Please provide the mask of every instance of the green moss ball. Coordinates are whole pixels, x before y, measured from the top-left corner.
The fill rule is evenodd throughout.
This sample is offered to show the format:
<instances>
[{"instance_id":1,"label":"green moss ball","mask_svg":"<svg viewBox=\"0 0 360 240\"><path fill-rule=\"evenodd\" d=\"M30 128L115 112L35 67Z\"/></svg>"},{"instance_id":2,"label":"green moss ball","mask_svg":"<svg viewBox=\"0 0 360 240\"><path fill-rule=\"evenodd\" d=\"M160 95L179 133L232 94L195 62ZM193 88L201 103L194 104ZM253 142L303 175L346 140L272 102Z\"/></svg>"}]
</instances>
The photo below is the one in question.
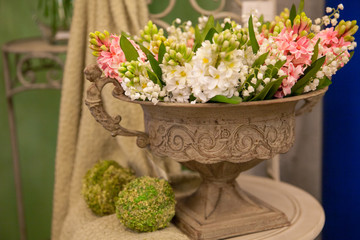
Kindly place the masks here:
<instances>
[{"instance_id":1,"label":"green moss ball","mask_svg":"<svg viewBox=\"0 0 360 240\"><path fill-rule=\"evenodd\" d=\"M135 178L134 172L130 169L123 168L116 162L112 160L103 160L94 165L86 174L83 179L82 194L89 208L97 215L102 216L115 213L115 203L118 198L118 194L124 187L124 186Z\"/></svg>"},{"instance_id":2,"label":"green moss ball","mask_svg":"<svg viewBox=\"0 0 360 240\"><path fill-rule=\"evenodd\" d=\"M176 204L174 193L169 183L165 180L145 176L134 180L127 184L124 189L119 193L119 197L116 203L116 210L117 216L124 225L128 228L138 232L150 232L167 227L175 214L175 202Z\"/></svg>"}]
</instances>

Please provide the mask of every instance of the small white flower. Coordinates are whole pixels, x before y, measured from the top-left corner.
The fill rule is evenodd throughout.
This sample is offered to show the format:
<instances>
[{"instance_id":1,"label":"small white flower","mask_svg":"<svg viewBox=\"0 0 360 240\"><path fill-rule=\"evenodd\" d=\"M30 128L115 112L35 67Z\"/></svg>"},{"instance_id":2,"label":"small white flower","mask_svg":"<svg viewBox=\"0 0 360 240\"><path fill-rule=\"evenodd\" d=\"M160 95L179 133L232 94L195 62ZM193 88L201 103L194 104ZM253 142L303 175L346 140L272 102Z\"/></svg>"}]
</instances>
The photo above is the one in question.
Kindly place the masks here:
<instances>
[{"instance_id":1,"label":"small white flower","mask_svg":"<svg viewBox=\"0 0 360 240\"><path fill-rule=\"evenodd\" d=\"M242 93L243 97L251 96L250 95L249 93L248 90L243 90Z\"/></svg>"},{"instance_id":2,"label":"small white flower","mask_svg":"<svg viewBox=\"0 0 360 240\"><path fill-rule=\"evenodd\" d=\"M238 31L242 29L242 26L238 24L237 24L235 28L235 30L239 30Z\"/></svg>"},{"instance_id":3,"label":"small white flower","mask_svg":"<svg viewBox=\"0 0 360 240\"><path fill-rule=\"evenodd\" d=\"M156 98L157 99L159 95L157 92L153 92L151 95L152 98Z\"/></svg>"},{"instance_id":4,"label":"small white flower","mask_svg":"<svg viewBox=\"0 0 360 240\"><path fill-rule=\"evenodd\" d=\"M309 86L308 85L304 87L304 93L309 92L311 91L309 90L311 90Z\"/></svg>"},{"instance_id":5,"label":"small white flower","mask_svg":"<svg viewBox=\"0 0 360 240\"><path fill-rule=\"evenodd\" d=\"M148 87L153 87L154 85L155 84L151 81L150 80L147 84Z\"/></svg>"},{"instance_id":6,"label":"small white flower","mask_svg":"<svg viewBox=\"0 0 360 240\"><path fill-rule=\"evenodd\" d=\"M257 92L261 92L264 88L264 86L260 84L257 89Z\"/></svg>"},{"instance_id":7,"label":"small white flower","mask_svg":"<svg viewBox=\"0 0 360 240\"><path fill-rule=\"evenodd\" d=\"M339 13L335 13L334 16L337 20L340 16L340 14Z\"/></svg>"},{"instance_id":8,"label":"small white flower","mask_svg":"<svg viewBox=\"0 0 360 240\"><path fill-rule=\"evenodd\" d=\"M187 21L186 25L189 26L193 25L191 24L193 23L189 20L190 21Z\"/></svg>"},{"instance_id":9,"label":"small white flower","mask_svg":"<svg viewBox=\"0 0 360 240\"><path fill-rule=\"evenodd\" d=\"M344 9L344 5L343 4L339 4L338 7L341 11L342 10Z\"/></svg>"},{"instance_id":10,"label":"small white flower","mask_svg":"<svg viewBox=\"0 0 360 240\"><path fill-rule=\"evenodd\" d=\"M317 25L321 23L321 19L320 18L316 18L315 20L315 24L317 24Z\"/></svg>"},{"instance_id":11,"label":"small white flower","mask_svg":"<svg viewBox=\"0 0 360 240\"><path fill-rule=\"evenodd\" d=\"M263 79L263 74L262 73L258 73L257 78L259 79Z\"/></svg>"},{"instance_id":12,"label":"small white flower","mask_svg":"<svg viewBox=\"0 0 360 240\"><path fill-rule=\"evenodd\" d=\"M340 54L341 53L341 49L339 48L334 48L334 53L336 54Z\"/></svg>"},{"instance_id":13,"label":"small white flower","mask_svg":"<svg viewBox=\"0 0 360 240\"><path fill-rule=\"evenodd\" d=\"M326 13L331 13L332 12L332 8L328 7L326 7Z\"/></svg>"},{"instance_id":14,"label":"small white flower","mask_svg":"<svg viewBox=\"0 0 360 240\"><path fill-rule=\"evenodd\" d=\"M251 86L248 87L248 92L250 93L254 92L254 88Z\"/></svg>"},{"instance_id":15,"label":"small white flower","mask_svg":"<svg viewBox=\"0 0 360 240\"><path fill-rule=\"evenodd\" d=\"M314 79L314 83L317 87L318 86L320 81L318 80L320 79Z\"/></svg>"},{"instance_id":16,"label":"small white flower","mask_svg":"<svg viewBox=\"0 0 360 240\"><path fill-rule=\"evenodd\" d=\"M346 63L349 61L349 58L346 56L345 55L342 59L343 62Z\"/></svg>"},{"instance_id":17,"label":"small white flower","mask_svg":"<svg viewBox=\"0 0 360 240\"><path fill-rule=\"evenodd\" d=\"M330 24L330 20L329 16L323 16L322 19L325 26L329 25Z\"/></svg>"},{"instance_id":18,"label":"small white flower","mask_svg":"<svg viewBox=\"0 0 360 240\"><path fill-rule=\"evenodd\" d=\"M177 24L181 24L181 19L180 18L176 18L175 21Z\"/></svg>"},{"instance_id":19,"label":"small white flower","mask_svg":"<svg viewBox=\"0 0 360 240\"><path fill-rule=\"evenodd\" d=\"M270 82L270 78L265 78L264 81L265 84L268 84Z\"/></svg>"},{"instance_id":20,"label":"small white flower","mask_svg":"<svg viewBox=\"0 0 360 240\"><path fill-rule=\"evenodd\" d=\"M224 18L224 23L231 23L231 19L229 18Z\"/></svg>"},{"instance_id":21,"label":"small white flower","mask_svg":"<svg viewBox=\"0 0 360 240\"><path fill-rule=\"evenodd\" d=\"M239 96L239 92L237 91L235 91L234 94L234 96L238 97Z\"/></svg>"},{"instance_id":22,"label":"small white flower","mask_svg":"<svg viewBox=\"0 0 360 240\"><path fill-rule=\"evenodd\" d=\"M322 71L318 71L316 74L316 77L321 79L322 78L324 77L324 73Z\"/></svg>"},{"instance_id":23,"label":"small white flower","mask_svg":"<svg viewBox=\"0 0 360 240\"><path fill-rule=\"evenodd\" d=\"M332 27L333 26L334 26L338 23L337 18L336 20L335 18L331 20Z\"/></svg>"},{"instance_id":24,"label":"small white flower","mask_svg":"<svg viewBox=\"0 0 360 240\"><path fill-rule=\"evenodd\" d=\"M251 83L255 85L257 83L257 79L256 78L252 78Z\"/></svg>"},{"instance_id":25,"label":"small white flower","mask_svg":"<svg viewBox=\"0 0 360 240\"><path fill-rule=\"evenodd\" d=\"M281 69L278 71L278 75L280 76L284 76L287 74L282 70Z\"/></svg>"},{"instance_id":26,"label":"small white flower","mask_svg":"<svg viewBox=\"0 0 360 240\"><path fill-rule=\"evenodd\" d=\"M151 98L153 99L151 100L154 104L155 106L159 101L159 100L155 98Z\"/></svg>"}]
</instances>

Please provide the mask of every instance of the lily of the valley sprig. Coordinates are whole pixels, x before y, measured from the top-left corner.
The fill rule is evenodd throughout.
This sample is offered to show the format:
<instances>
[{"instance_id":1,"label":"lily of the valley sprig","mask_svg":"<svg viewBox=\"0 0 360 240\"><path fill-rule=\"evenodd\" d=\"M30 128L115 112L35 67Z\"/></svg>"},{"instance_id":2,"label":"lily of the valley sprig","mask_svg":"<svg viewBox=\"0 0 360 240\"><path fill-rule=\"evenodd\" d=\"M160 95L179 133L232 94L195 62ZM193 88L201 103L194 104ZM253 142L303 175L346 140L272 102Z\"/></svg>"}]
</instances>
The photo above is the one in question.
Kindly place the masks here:
<instances>
[{"instance_id":1,"label":"lily of the valley sprig","mask_svg":"<svg viewBox=\"0 0 360 240\"><path fill-rule=\"evenodd\" d=\"M177 18L167 30L168 36L164 36L164 30L158 27L150 21L137 36L132 37L125 33L120 35L110 34L106 31L90 33L90 46L99 66L103 72L104 76L117 79L120 83L126 95L133 100L152 101L155 105L158 101L184 103L199 103L214 102L237 103L244 101L256 101L297 95L323 88L331 84L331 77L350 60L356 45L354 35L358 29L356 21L340 20L340 11L345 7L341 4L335 8L326 8L327 15L312 21L303 11L304 1L301 0L298 9L293 5L291 9L286 9L271 22L264 22L261 18L251 14L247 26L242 26L228 18L221 22L215 21L212 16L199 18L199 24L194 27L190 21L184 22Z\"/></svg>"}]
</instances>

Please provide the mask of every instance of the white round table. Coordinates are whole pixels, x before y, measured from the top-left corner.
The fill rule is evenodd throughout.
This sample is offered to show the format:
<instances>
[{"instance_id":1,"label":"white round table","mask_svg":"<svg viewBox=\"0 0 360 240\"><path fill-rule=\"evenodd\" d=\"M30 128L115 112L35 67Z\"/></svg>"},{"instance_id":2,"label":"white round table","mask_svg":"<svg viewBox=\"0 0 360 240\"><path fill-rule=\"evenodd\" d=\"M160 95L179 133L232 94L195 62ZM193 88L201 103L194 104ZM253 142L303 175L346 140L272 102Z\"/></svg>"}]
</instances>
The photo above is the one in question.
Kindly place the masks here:
<instances>
[{"instance_id":1,"label":"white round table","mask_svg":"<svg viewBox=\"0 0 360 240\"><path fill-rule=\"evenodd\" d=\"M267 203L285 213L291 224L290 226L237 237L228 238L232 240L314 240L320 233L324 225L325 219L325 215L322 207L316 199L306 192L287 183L275 181L271 179L247 175L243 175L238 178L238 181L242 189L252 194Z\"/></svg>"}]
</instances>

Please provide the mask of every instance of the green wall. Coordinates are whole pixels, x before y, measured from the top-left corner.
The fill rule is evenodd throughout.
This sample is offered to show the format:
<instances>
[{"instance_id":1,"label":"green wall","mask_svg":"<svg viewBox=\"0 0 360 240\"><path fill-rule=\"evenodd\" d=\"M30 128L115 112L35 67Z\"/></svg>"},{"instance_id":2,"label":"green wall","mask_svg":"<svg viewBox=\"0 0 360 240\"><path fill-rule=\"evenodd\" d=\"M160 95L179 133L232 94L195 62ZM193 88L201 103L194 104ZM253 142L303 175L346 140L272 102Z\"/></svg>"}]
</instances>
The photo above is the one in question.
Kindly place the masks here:
<instances>
[{"instance_id":1,"label":"green wall","mask_svg":"<svg viewBox=\"0 0 360 240\"><path fill-rule=\"evenodd\" d=\"M14 102L19 142L24 201L28 235L28 239L50 239L51 213L54 166L57 128L60 94L60 90L37 90L20 93L14 96ZM5 95L2 62L1 58L0 83L0 239L9 240L19 239L19 230L17 216L11 154L10 134L7 116L7 109ZM0 0L0 45L15 39L37 36L41 34L32 18L36 11L37 0Z\"/></svg>"},{"instance_id":2,"label":"green wall","mask_svg":"<svg viewBox=\"0 0 360 240\"><path fill-rule=\"evenodd\" d=\"M33 240L50 239L51 219L52 195L54 180L54 165L57 129L60 95L60 91L54 90L36 90L18 94L14 97L20 153L20 160L22 176L28 239ZM0 71L0 240L15 240L20 238L17 218L14 183L12 168L12 160L9 129L2 67ZM35 13L37 0L0 0L0 47L6 42L16 39L37 36L41 35L32 17ZM198 15L189 5L187 0L178 0L174 11L164 20L171 22L176 16L185 20L189 19L195 22ZM164 0L154 0L150 7L150 12L160 12L166 5ZM200 0L200 6L206 6L210 10L219 4L204 0ZM0 64L2 66L2 58Z\"/></svg>"}]
</instances>

